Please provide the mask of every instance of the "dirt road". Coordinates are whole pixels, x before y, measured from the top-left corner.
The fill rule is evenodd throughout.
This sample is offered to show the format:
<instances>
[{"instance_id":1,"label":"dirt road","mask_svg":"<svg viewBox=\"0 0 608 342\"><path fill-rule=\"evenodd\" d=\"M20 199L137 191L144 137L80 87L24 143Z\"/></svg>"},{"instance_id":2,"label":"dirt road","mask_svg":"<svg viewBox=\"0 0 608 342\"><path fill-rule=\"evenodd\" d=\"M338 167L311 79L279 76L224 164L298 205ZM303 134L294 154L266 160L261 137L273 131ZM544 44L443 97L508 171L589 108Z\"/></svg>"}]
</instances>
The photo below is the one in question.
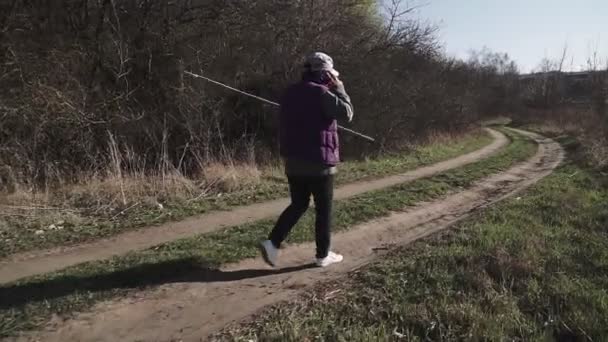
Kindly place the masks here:
<instances>
[{"instance_id":1,"label":"dirt road","mask_svg":"<svg viewBox=\"0 0 608 342\"><path fill-rule=\"evenodd\" d=\"M392 245L402 245L446 228L474 211L497 202L522 190L549 174L562 161L564 153L561 147L551 140L529 133L525 133L539 142L539 150L534 157L506 171L479 181L473 186L463 191L429 203L422 203L407 211L360 225L334 237L334 248L345 255L345 262L325 270L310 266L314 248L312 244L295 245L283 250L280 261L280 269L272 270L265 266L260 259L251 259L227 266L221 270L193 274L179 283L165 284L154 290L141 293L134 297L112 301L98 305L89 313L85 313L65 322L54 323L44 331L16 339L20 341L36 340L45 341L205 341L209 335L231 323L245 318L255 313L267 305L291 298L300 291L316 283L335 279L369 262L383 252L381 248Z\"/></svg>"}]
</instances>

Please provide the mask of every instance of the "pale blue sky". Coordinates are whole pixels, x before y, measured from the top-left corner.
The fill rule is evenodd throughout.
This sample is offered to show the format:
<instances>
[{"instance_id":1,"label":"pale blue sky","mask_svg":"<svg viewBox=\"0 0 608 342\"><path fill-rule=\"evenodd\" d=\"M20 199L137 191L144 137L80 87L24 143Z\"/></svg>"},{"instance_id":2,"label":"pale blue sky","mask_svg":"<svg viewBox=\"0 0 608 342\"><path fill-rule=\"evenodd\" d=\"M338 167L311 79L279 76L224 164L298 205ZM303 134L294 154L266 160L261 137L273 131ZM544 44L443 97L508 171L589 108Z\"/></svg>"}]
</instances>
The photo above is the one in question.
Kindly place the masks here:
<instances>
[{"instance_id":1,"label":"pale blue sky","mask_svg":"<svg viewBox=\"0 0 608 342\"><path fill-rule=\"evenodd\" d=\"M417 2L426 4L417 10L416 15L440 26L440 38L450 55L466 58L470 49L481 49L484 45L495 51L508 53L518 64L522 72L527 72L537 67L543 57L558 58L561 54L564 44L568 45L569 54L567 67L577 70L584 64L592 51L597 50L605 63L608 56L608 0L429 0L424 0Z\"/></svg>"}]
</instances>

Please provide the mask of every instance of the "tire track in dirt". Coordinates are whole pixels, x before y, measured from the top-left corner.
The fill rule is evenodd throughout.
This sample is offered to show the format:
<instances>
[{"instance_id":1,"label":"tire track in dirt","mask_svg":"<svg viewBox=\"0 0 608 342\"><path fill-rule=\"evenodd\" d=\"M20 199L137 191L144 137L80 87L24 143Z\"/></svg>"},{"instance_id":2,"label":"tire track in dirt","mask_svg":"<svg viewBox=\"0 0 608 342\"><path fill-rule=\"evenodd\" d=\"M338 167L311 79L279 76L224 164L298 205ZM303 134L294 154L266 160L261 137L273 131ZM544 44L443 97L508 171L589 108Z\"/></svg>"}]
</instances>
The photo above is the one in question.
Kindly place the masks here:
<instances>
[{"instance_id":1,"label":"tire track in dirt","mask_svg":"<svg viewBox=\"0 0 608 342\"><path fill-rule=\"evenodd\" d=\"M265 266L260 258L245 260L218 270L192 274L176 283L162 285L157 289L141 293L135 296L99 304L90 312L77 315L74 319L49 325L47 330L13 339L19 341L197 341L207 340L209 335L234 322L247 318L270 304L290 299L300 291L320 282L334 280L368 263L390 246L403 245L446 228L473 212L520 192L552 172L562 162L564 155L563 149L555 142L532 133L520 132L535 139L540 145L534 157L507 170L477 182L470 188L435 201L420 204L404 212L395 213L387 217L356 226L352 230L338 234L333 238L335 250L345 255L345 262L326 269L314 268L310 263L314 254L314 243L295 245L282 250L279 269L273 270Z\"/></svg>"},{"instance_id":2,"label":"tire track in dirt","mask_svg":"<svg viewBox=\"0 0 608 342\"><path fill-rule=\"evenodd\" d=\"M217 211L183 220L158 226L145 228L120 234L113 237L85 244L17 254L0 261L0 284L8 283L27 277L59 270L77 264L90 261L106 259L132 251L145 249L164 243L201 234L215 231L228 227L277 216L284 207L288 205L288 198L250 205L237 207L228 211ZM508 138L500 132L490 129L485 129L495 138L492 143L476 151L448 160L397 175L374 180L356 182L342 186L335 191L336 200L345 199L363 193L380 189L426 177L475 162L494 154L508 143Z\"/></svg>"}]
</instances>

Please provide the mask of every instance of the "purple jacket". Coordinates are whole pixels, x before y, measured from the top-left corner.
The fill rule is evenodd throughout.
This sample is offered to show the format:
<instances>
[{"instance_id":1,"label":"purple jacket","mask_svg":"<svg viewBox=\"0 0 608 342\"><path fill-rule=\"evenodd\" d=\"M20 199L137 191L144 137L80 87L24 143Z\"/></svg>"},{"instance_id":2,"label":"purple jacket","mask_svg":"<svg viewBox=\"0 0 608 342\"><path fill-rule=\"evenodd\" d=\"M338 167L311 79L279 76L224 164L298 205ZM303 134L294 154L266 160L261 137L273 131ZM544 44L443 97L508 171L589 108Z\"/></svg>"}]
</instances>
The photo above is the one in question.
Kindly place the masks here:
<instances>
[{"instance_id":1,"label":"purple jacket","mask_svg":"<svg viewBox=\"0 0 608 342\"><path fill-rule=\"evenodd\" d=\"M352 119L352 106L349 98L341 87L335 94L324 85L309 81L303 81L288 88L281 101L280 126L280 147L281 155L288 160L293 160L331 167L336 165L340 162L339 151L339 142L336 118L341 116L348 120Z\"/></svg>"}]
</instances>

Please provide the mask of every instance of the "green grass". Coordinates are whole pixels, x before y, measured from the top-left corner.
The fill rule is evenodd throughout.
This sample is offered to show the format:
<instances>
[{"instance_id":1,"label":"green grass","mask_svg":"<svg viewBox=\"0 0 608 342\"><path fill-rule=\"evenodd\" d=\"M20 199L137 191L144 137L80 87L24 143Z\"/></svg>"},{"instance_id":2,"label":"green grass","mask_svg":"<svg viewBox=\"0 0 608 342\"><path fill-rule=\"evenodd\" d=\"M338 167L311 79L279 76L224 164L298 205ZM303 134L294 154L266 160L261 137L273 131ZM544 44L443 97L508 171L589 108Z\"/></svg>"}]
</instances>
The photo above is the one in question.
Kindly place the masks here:
<instances>
[{"instance_id":1,"label":"green grass","mask_svg":"<svg viewBox=\"0 0 608 342\"><path fill-rule=\"evenodd\" d=\"M398 333L407 341L461 341L607 341L608 332L608 177L569 162L518 198L513 198L473 216L449 232L420 241L391 253L388 257L352 274L349 279L333 284L326 284L297 301L275 307L250 325L234 328L223 337L228 340L291 341L317 340L353 341L397 340ZM324 300L325 294L337 289L341 291L336 298Z\"/></svg>"},{"instance_id":2,"label":"green grass","mask_svg":"<svg viewBox=\"0 0 608 342\"><path fill-rule=\"evenodd\" d=\"M244 258L256 256L258 241L267 234L275 220L264 220L166 244L147 250L135 252L108 260L83 264L50 274L35 277L0 287L0 321L4 322L0 329L0 336L37 327L53 314L63 315L87 309L93 304L102 300L126 294L134 290L177 281L202 281L220 272L213 269L219 265L240 260ZM436 198L469 185L474 181L507 168L516 162L526 159L536 151L536 144L514 133L506 132L514 141L497 154L485 160L429 178L365 194L346 200L336 202L334 231L341 231L370 219L386 215L392 211L397 211L421 201ZM290 236L289 242L296 243L313 240L313 214L306 214Z\"/></svg>"},{"instance_id":3,"label":"green grass","mask_svg":"<svg viewBox=\"0 0 608 342\"><path fill-rule=\"evenodd\" d=\"M244 205L287 196L287 184L284 177L267 174L259 182L229 193L217 194L193 201L175 198L159 199L164 205L163 209L141 205L126 211L121 215L116 215L122 210L97 211L92 203L92 209L82 210L77 208L73 211L37 211L31 216L18 216L4 215L0 216L0 258L16 253L25 251L77 244L115 235L125 231L182 219L216 210L224 210L240 205ZM374 178L403 172L451 158L480 149L493 141L492 137L485 131L478 131L463 136L420 146L407 153L381 156L383 158L344 162L335 182L340 185L359 180ZM63 228L59 230L48 229L52 223ZM41 229L45 234L36 234ZM87 203L96 201L88 198Z\"/></svg>"}]
</instances>

